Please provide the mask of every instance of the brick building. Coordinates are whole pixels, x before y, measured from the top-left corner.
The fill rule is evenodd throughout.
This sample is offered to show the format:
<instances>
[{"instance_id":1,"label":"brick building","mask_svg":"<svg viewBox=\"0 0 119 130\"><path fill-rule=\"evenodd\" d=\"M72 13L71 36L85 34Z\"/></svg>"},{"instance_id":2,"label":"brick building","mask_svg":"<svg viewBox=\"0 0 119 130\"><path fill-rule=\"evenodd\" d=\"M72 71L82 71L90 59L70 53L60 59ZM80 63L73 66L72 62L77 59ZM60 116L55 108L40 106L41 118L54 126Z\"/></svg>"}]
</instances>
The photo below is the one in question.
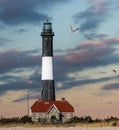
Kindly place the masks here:
<instances>
[{"instance_id":1,"label":"brick building","mask_svg":"<svg viewBox=\"0 0 119 130\"><path fill-rule=\"evenodd\" d=\"M56 122L60 121L61 122L66 122L68 121L73 117L74 109L70 103L63 98L61 101L53 101L45 100L43 101L39 100L34 103L31 108L32 116L32 121L36 122L40 121L47 122Z\"/></svg>"}]
</instances>

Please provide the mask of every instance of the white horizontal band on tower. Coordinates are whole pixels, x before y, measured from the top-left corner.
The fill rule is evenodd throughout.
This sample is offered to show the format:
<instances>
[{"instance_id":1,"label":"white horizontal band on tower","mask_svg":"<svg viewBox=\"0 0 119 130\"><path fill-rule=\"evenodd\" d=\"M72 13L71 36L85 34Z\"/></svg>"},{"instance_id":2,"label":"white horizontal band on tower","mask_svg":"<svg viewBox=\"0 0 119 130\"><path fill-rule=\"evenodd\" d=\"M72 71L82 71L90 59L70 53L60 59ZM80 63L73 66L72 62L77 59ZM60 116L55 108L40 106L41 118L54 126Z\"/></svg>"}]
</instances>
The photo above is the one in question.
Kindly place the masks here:
<instances>
[{"instance_id":1,"label":"white horizontal band on tower","mask_svg":"<svg viewBox=\"0 0 119 130\"><path fill-rule=\"evenodd\" d=\"M49 56L44 56L46 57L42 57L42 72L41 79L44 80L53 80L53 58Z\"/></svg>"}]
</instances>

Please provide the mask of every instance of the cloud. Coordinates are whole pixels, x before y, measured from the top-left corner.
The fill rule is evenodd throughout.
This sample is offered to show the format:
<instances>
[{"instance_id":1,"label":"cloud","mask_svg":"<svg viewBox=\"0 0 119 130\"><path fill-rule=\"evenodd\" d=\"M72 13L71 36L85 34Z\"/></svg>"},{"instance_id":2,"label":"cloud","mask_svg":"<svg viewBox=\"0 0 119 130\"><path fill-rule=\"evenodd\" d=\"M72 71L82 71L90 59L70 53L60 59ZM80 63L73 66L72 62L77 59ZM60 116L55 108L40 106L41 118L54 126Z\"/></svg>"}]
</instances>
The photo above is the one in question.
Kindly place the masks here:
<instances>
[{"instance_id":1,"label":"cloud","mask_svg":"<svg viewBox=\"0 0 119 130\"><path fill-rule=\"evenodd\" d=\"M73 48L65 50L65 54L67 52L72 53L76 52L77 54L77 52L85 50L90 51L92 49L96 50L94 49L101 49L99 50L103 49L101 50L106 49L108 50L109 47L110 52L112 49L112 52L113 50L112 55L114 51L115 53L117 49L113 47L118 46L119 40L119 36L117 36L113 38L108 38L102 39L107 36L105 34L103 38L103 35L99 36L101 35L97 35L96 37L99 37L103 40L88 41L90 40L80 43L79 44L79 45ZM62 50L61 52L63 52Z\"/></svg>"},{"instance_id":2,"label":"cloud","mask_svg":"<svg viewBox=\"0 0 119 130\"><path fill-rule=\"evenodd\" d=\"M59 55L55 56L54 63L55 61L54 69L55 67L54 74L55 79L58 83L61 82L59 89L67 89L72 86L74 86L93 83L109 80L113 77L109 78L94 79L87 79L83 78L84 80L79 81L80 79L78 81L73 77L68 77L68 74L72 73L74 74L78 72L80 72L80 73L85 70L90 70L91 68L95 69L93 68L103 67L114 64L118 64L119 62L119 58L117 54L116 55L117 47L115 49L115 46L117 46L119 42L118 37L114 37L116 38L112 38L100 41L88 41L81 44L80 44L74 48L65 50L65 54L63 50L58 50L59 53L60 51L62 55ZM104 70L100 71L104 73ZM62 53L63 51L63 55Z\"/></svg>"},{"instance_id":3,"label":"cloud","mask_svg":"<svg viewBox=\"0 0 119 130\"><path fill-rule=\"evenodd\" d=\"M69 0L52 0L52 2L50 2L47 0L19 0L21 1L17 0L10 0L12 1L6 0L0 0L0 20L3 24L8 25L12 25L12 26L16 25L25 24L35 24L39 23L44 20L48 19L52 19L50 18L52 17L48 16L47 8L50 9L48 8L53 9L51 8L58 4L59 3L63 3Z\"/></svg>"},{"instance_id":4,"label":"cloud","mask_svg":"<svg viewBox=\"0 0 119 130\"><path fill-rule=\"evenodd\" d=\"M96 37L95 38L100 40L104 40L108 38L108 35L103 33L101 34L94 34L92 35Z\"/></svg>"},{"instance_id":5,"label":"cloud","mask_svg":"<svg viewBox=\"0 0 119 130\"><path fill-rule=\"evenodd\" d=\"M29 67L34 66L40 64L40 59L41 59L39 55L32 55L32 54L34 51L35 50L31 51L25 51L21 50L23 51L17 50L11 50L7 51L1 51L0 54L0 60L1 58L0 67L0 72L3 73L10 71L13 69L25 67Z\"/></svg>"},{"instance_id":6,"label":"cloud","mask_svg":"<svg viewBox=\"0 0 119 130\"><path fill-rule=\"evenodd\" d=\"M103 90L108 90L106 91L111 90L115 90L119 89L119 82L116 83L108 84L102 87Z\"/></svg>"},{"instance_id":7,"label":"cloud","mask_svg":"<svg viewBox=\"0 0 119 130\"><path fill-rule=\"evenodd\" d=\"M26 1L21 0L23 1L10 0L12 1L10 3L9 0L3 1L4 0L0 1L0 9L1 7L0 14L0 19L2 23L9 25L15 25L25 23L31 23L38 22L39 19L39 22L42 20L47 18L48 16L44 14L38 13L38 12L34 10L34 7L38 4L39 4L37 0L36 0L33 2L32 0L28 1L30 2Z\"/></svg>"},{"instance_id":8,"label":"cloud","mask_svg":"<svg viewBox=\"0 0 119 130\"><path fill-rule=\"evenodd\" d=\"M68 75L71 74L76 75L78 71L79 72L81 73L81 72L92 69L100 67L104 67L110 65L119 63L119 58L117 54L114 53L117 49L118 48L113 47L119 43L118 37L114 37L116 38L107 39L103 41L99 41L97 45L97 41L91 42L86 42L75 47L71 49L63 50L54 50L55 53L59 52L58 53L58 54L54 56L54 77L56 84L56 90L63 89L68 89L74 86L78 86L101 82L108 81L114 77L108 77L93 79L90 77L84 77L82 78L77 76L71 77ZM0 54L0 60L1 58L0 67L1 76L0 78L1 82L0 89L2 94L11 89L14 91L15 90L19 90L26 89L28 86L26 84L26 79L30 80L32 80L34 84L32 89L30 90L35 91L36 88L41 89L41 82L40 84L41 78L41 57L37 51L38 50L29 50L31 51L23 50L11 50L7 51L1 51ZM26 78L25 80L24 78L24 73ZM100 71L104 73L104 70ZM105 44L105 46L102 45ZM76 79L79 78L78 80Z\"/></svg>"},{"instance_id":9,"label":"cloud","mask_svg":"<svg viewBox=\"0 0 119 130\"><path fill-rule=\"evenodd\" d=\"M3 46L7 45L8 43L12 41L12 40L5 38L0 37L0 45Z\"/></svg>"},{"instance_id":10,"label":"cloud","mask_svg":"<svg viewBox=\"0 0 119 130\"><path fill-rule=\"evenodd\" d=\"M108 3L103 1L95 1L95 2L92 0L90 0L91 5L88 9L78 13L74 15L75 21L78 23L80 20L80 30L82 31L93 30L97 29L100 25L100 24L106 20L108 15L109 15L108 7Z\"/></svg>"},{"instance_id":11,"label":"cloud","mask_svg":"<svg viewBox=\"0 0 119 130\"><path fill-rule=\"evenodd\" d=\"M33 89L30 90L35 91L37 89L41 90L40 89L40 76L41 58L39 54L38 56L37 50L28 51L22 50L9 50L7 51L1 51L0 54L0 60L1 58L0 67L0 71L2 75L0 77L0 94L4 94L8 91L13 90L20 90L27 89L28 87L28 85L27 80L31 80L33 81L32 83Z\"/></svg>"},{"instance_id":12,"label":"cloud","mask_svg":"<svg viewBox=\"0 0 119 130\"><path fill-rule=\"evenodd\" d=\"M25 77L27 76L23 75L25 76L17 74L17 77L16 75L14 76L10 75L11 74L6 74L6 76L2 75L0 79L2 83L0 85L0 94L3 95L7 92L10 91L26 90L28 90L28 87L30 91L33 92L37 92L39 91L40 93L40 86L41 88L40 83L40 72L39 75L36 76L34 72L31 77L29 76ZM27 81L31 80L32 82L31 84ZM27 71L22 70L23 72L28 73ZM12 73L13 75L14 75L14 73ZM36 70L35 68L34 71Z\"/></svg>"},{"instance_id":13,"label":"cloud","mask_svg":"<svg viewBox=\"0 0 119 130\"><path fill-rule=\"evenodd\" d=\"M70 72L73 72L78 70L82 70L87 68L94 67L104 66L112 63L113 62L117 62L118 60L118 56L113 54L115 51L115 49L113 48L106 47L102 48L104 47L98 47L100 46L95 47L91 45L91 48L90 45L85 46L81 45L83 46L78 45L80 46L76 46L78 47L74 49L74 53L76 49L76 52L77 56L76 58L73 52L72 53L68 53L62 56L62 55L59 57L55 57L58 59L55 59L55 64L57 64L59 68L56 68L60 71L58 72L68 72L70 69ZM104 60L107 59L106 61ZM62 65L62 69L61 67ZM63 69L64 67L64 71Z\"/></svg>"},{"instance_id":14,"label":"cloud","mask_svg":"<svg viewBox=\"0 0 119 130\"><path fill-rule=\"evenodd\" d=\"M14 32L20 33L25 32L29 31L22 28L19 29Z\"/></svg>"},{"instance_id":15,"label":"cloud","mask_svg":"<svg viewBox=\"0 0 119 130\"><path fill-rule=\"evenodd\" d=\"M113 80L113 77L109 77L103 78L105 77L96 79L91 79L77 80L73 79L73 78L68 80L67 82L62 82L62 87L61 87L58 88L57 86L57 90L64 90L69 89L74 87L78 87L76 86L81 87L84 85L85 85L89 84L87 85L92 84L99 83L111 80L112 78Z\"/></svg>"},{"instance_id":16,"label":"cloud","mask_svg":"<svg viewBox=\"0 0 119 130\"><path fill-rule=\"evenodd\" d=\"M75 56L74 58L73 53L68 55L64 55L60 57L56 57L58 58L54 60L55 62L54 68L55 68L54 72L55 81L59 83L60 82L62 83L60 87L57 86L57 89L69 89L71 87L78 86L95 83L107 81L113 79L113 77L100 78L96 79L91 79L91 76L90 79L85 78L81 79L77 76L73 77L69 77L68 74L72 73L73 74L80 72L80 73L85 70L90 70L92 68L104 67L110 65L114 63L117 64L119 63L119 57L117 55L113 55L114 49L104 48L99 48L97 49L90 49L83 51L77 52L79 58L75 59ZM101 72L103 71L104 74L104 70L101 71ZM78 77L78 81L77 79Z\"/></svg>"},{"instance_id":17,"label":"cloud","mask_svg":"<svg viewBox=\"0 0 119 130\"><path fill-rule=\"evenodd\" d=\"M29 96L29 100L34 99L36 100L40 98L40 93L37 91L36 91L32 93L30 92ZM26 93L26 95L21 96L23 97L17 98L11 102L17 103L15 102L20 102L28 100L28 93Z\"/></svg>"}]
</instances>

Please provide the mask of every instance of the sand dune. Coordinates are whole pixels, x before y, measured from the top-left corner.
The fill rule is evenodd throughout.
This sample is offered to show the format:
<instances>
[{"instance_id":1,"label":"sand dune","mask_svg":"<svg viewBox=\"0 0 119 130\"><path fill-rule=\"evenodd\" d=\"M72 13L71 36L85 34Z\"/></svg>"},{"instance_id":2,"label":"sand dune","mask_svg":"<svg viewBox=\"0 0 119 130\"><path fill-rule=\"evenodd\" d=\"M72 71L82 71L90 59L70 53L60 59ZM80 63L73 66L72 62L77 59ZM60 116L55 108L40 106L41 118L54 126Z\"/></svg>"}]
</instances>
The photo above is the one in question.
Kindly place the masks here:
<instances>
[{"instance_id":1,"label":"sand dune","mask_svg":"<svg viewBox=\"0 0 119 130\"><path fill-rule=\"evenodd\" d=\"M71 127L63 128L65 127L56 128L42 127L36 128L32 128L18 127L9 127L7 128L0 128L0 130L119 130L119 127Z\"/></svg>"}]
</instances>

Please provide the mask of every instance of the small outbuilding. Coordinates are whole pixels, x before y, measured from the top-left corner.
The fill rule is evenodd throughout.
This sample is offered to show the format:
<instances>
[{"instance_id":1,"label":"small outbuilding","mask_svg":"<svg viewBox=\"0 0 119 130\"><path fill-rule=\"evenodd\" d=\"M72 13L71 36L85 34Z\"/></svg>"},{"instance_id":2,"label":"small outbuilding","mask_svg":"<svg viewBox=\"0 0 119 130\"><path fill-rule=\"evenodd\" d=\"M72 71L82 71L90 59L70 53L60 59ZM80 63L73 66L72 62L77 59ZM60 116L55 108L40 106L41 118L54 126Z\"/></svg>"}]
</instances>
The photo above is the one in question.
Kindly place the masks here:
<instances>
[{"instance_id":1,"label":"small outbuilding","mask_svg":"<svg viewBox=\"0 0 119 130\"><path fill-rule=\"evenodd\" d=\"M66 122L71 120L73 116L74 110L73 106L67 101L66 102L65 98L61 98L63 99L60 101L52 101L46 100L40 101L42 100L38 100L32 105L31 109L31 113L32 121L35 122L41 121L44 122Z\"/></svg>"}]
</instances>

